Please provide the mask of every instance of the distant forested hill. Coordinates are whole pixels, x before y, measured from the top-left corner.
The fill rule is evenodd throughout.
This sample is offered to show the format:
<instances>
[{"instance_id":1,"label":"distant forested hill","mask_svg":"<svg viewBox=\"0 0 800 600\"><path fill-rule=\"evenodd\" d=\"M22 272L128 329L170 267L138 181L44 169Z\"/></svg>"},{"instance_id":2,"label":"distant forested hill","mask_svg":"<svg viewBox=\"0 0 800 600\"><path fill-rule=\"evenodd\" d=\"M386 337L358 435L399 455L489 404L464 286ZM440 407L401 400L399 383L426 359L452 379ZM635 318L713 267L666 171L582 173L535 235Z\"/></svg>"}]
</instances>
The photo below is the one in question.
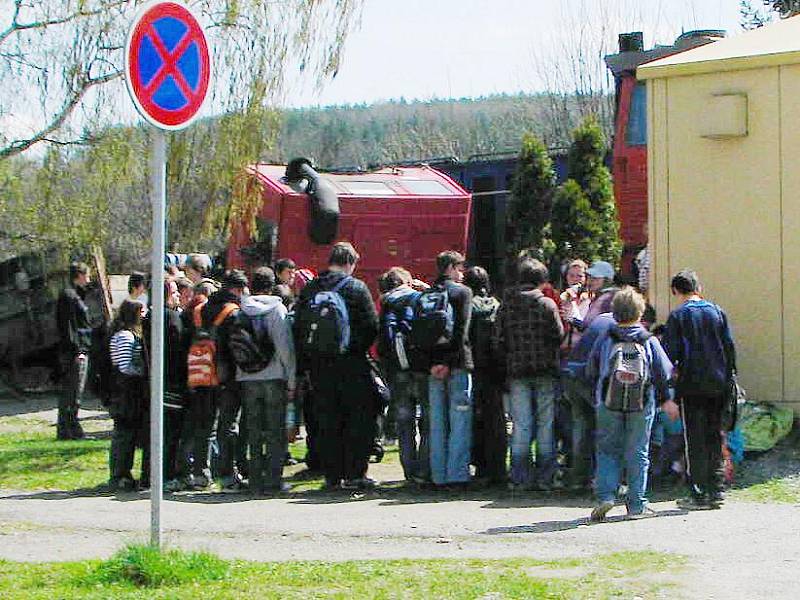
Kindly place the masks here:
<instances>
[{"instance_id":1,"label":"distant forested hill","mask_svg":"<svg viewBox=\"0 0 800 600\"><path fill-rule=\"evenodd\" d=\"M567 145L570 131L581 119L574 99L560 98L542 94L497 95L476 99L457 99L407 102L403 100L373 104L287 110L283 115L283 123L276 152L267 159L283 162L297 156L308 156L321 168L340 166L365 167L371 165L442 156L455 156L464 159L473 154L518 150L523 132L534 132L549 146Z\"/></svg>"}]
</instances>

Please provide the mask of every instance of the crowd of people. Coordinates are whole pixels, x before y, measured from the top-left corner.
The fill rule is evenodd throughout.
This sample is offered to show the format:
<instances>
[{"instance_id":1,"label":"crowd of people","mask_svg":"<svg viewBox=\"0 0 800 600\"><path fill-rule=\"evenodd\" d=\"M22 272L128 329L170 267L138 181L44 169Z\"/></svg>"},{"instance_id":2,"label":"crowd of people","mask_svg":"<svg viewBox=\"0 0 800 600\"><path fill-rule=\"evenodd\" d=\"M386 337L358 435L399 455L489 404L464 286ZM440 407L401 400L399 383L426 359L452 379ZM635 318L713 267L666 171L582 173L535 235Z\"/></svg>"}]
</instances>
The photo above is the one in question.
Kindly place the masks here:
<instances>
[{"instance_id":1,"label":"crowd of people","mask_svg":"<svg viewBox=\"0 0 800 600\"><path fill-rule=\"evenodd\" d=\"M594 490L597 501L590 519L602 521L623 492L629 518L647 517L648 478L672 475L686 480L690 494L681 503L688 508L717 508L723 503L722 447L730 385L736 370L734 344L724 311L704 298L697 274L686 269L673 276L670 287L679 304L663 326L655 327L644 297L635 288L617 285L612 264L574 260L563 267L564 291L556 291L542 262L525 256L518 259L501 299L494 297L487 272L451 250L436 256L439 278L427 285L401 266L391 268L377 281L381 294L377 307L366 283L354 276L360 257L351 243L334 244L327 269L315 276L288 259L251 271L228 270L216 282L203 255L190 255L181 273L172 266L165 282L165 490L213 490L217 480L223 492L273 493L289 490L282 471L290 461L287 444L297 436L302 413L307 450L306 468L323 475L325 489L367 489L377 485L367 474L370 457L382 458L381 439L396 439L404 477L411 484L432 489L500 485L516 490ZM103 381L114 426L109 464L112 489L132 490L135 447L145 448L139 487L148 486L148 387L149 317L144 275L131 274L128 294L109 329L101 334L91 330L83 299L90 274L85 264L71 265L71 285L60 296L57 313L66 386L59 407L58 438L72 439L84 436L77 416L90 362Z\"/></svg>"}]
</instances>

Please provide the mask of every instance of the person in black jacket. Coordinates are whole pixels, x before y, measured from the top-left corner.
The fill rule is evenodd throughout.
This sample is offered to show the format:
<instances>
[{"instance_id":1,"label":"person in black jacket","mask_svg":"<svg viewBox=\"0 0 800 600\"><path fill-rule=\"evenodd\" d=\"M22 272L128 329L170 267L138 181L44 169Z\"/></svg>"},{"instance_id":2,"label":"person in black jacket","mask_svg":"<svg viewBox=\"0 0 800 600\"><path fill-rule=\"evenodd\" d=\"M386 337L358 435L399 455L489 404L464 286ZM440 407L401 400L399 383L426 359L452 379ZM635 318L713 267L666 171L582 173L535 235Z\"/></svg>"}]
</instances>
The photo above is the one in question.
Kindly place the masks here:
<instances>
[{"instance_id":1,"label":"person in black jacket","mask_svg":"<svg viewBox=\"0 0 800 600\"><path fill-rule=\"evenodd\" d=\"M333 245L329 260L329 267L303 289L298 304L295 326L296 344L300 370L308 371L318 423L318 449L327 489L333 489L342 486L348 489L371 487L375 482L366 477L378 405L375 386L371 376L367 353L377 336L378 320L375 306L367 286L363 281L352 277L360 257L353 246L345 241ZM337 356L326 355L309 349L302 338L305 327L312 314L312 304L318 292L331 291L336 287L346 306L350 331L350 342L344 353Z\"/></svg>"},{"instance_id":2,"label":"person in black jacket","mask_svg":"<svg viewBox=\"0 0 800 600\"><path fill-rule=\"evenodd\" d=\"M466 271L463 283L473 291L471 324L469 335L473 361L475 368L473 372L473 391L474 405L472 461L476 468L476 480L492 485L505 484L507 476L506 471L507 438L506 423L502 398L502 384L505 370L494 354L492 340L493 329L500 306L499 300L490 294L490 280L486 270L478 266L473 266Z\"/></svg>"},{"instance_id":3,"label":"person in black jacket","mask_svg":"<svg viewBox=\"0 0 800 600\"><path fill-rule=\"evenodd\" d=\"M164 428L164 479L168 482L172 481L172 489L178 489L178 480L188 474L187 454L184 450L185 442L183 435L186 418L186 407L187 359L184 347L184 339L183 323L179 309L181 298L176 282L172 280L166 280L164 288L165 298L165 345Z\"/></svg>"},{"instance_id":4,"label":"person in black jacket","mask_svg":"<svg viewBox=\"0 0 800 600\"><path fill-rule=\"evenodd\" d=\"M675 390L679 405L671 400L664 403L662 409L673 420L682 417L686 444L689 497L679 500L679 506L689 509L719 508L724 500L723 488L722 415L728 383L736 370L736 357L735 346L726 314L718 305L703 299L701 285L696 272L684 269L672 278L671 290L680 305L669 315L664 332L664 347L677 372Z\"/></svg>"},{"instance_id":5,"label":"person in black jacket","mask_svg":"<svg viewBox=\"0 0 800 600\"><path fill-rule=\"evenodd\" d=\"M440 275L433 287L446 288L453 315L453 331L448 343L438 345L432 350L429 383L430 431L430 458L432 482L437 485L466 484L470 479L469 465L471 453L473 408L472 399L472 371L474 366L469 337L473 292L462 284L465 258L459 252L447 251L437 255L437 267Z\"/></svg>"},{"instance_id":6,"label":"person in black jacket","mask_svg":"<svg viewBox=\"0 0 800 600\"><path fill-rule=\"evenodd\" d=\"M85 263L75 262L70 265L69 272L71 285L65 288L59 296L56 307L56 320L60 338L59 355L62 373L65 377L64 384L58 406L57 439L63 440L84 438L84 433L78 419L78 414L87 379L89 355L91 349L92 331L89 321L89 312L85 300L90 277L90 269Z\"/></svg>"}]
</instances>

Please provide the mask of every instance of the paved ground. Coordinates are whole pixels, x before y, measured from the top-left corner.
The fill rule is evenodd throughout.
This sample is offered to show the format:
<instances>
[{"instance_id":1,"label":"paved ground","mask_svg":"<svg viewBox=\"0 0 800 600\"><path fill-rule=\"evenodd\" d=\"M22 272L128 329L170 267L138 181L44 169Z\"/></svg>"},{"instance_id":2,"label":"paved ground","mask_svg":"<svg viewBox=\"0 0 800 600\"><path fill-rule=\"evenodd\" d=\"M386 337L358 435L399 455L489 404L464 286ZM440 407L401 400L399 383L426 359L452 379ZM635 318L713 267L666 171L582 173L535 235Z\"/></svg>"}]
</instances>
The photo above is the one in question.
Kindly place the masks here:
<instances>
[{"instance_id":1,"label":"paved ground","mask_svg":"<svg viewBox=\"0 0 800 600\"><path fill-rule=\"evenodd\" d=\"M391 489L360 496L314 492L283 498L253 500L243 496L191 494L173 496L164 503L163 521L167 543L187 548L209 549L224 556L261 560L468 557L492 558L515 557L553 558L583 556L622 550L648 549L687 556L693 566L687 570L680 594L688 598L797 598L796 582L800 569L800 506L730 502L720 511L692 513L680 512L672 501L653 505L660 517L636 522L623 521L617 508L608 524L586 525L590 499L560 499L534 494L514 496L506 492L473 492L460 496ZM18 493L0 489L0 558L30 561L65 560L108 556L126 542L147 540L149 521L149 503L146 495L84 496L61 492ZM379 478L391 478L393 466L375 470ZM41 406L31 405L28 409L41 416Z\"/></svg>"},{"instance_id":2,"label":"paved ground","mask_svg":"<svg viewBox=\"0 0 800 600\"><path fill-rule=\"evenodd\" d=\"M796 583L800 567L800 510L797 506L730 503L721 511L684 514L671 502L654 505L663 516L638 522L616 520L600 525L585 525L586 507L579 502L554 507L552 499L518 498L473 494L466 500L391 491L354 499L346 495L308 493L302 497L254 500L220 495L179 497L164 503L163 521L167 543L187 548L208 549L225 556L261 560L340 560L366 558L502 557L519 556L551 559L626 550L648 549L688 556L694 565L685 582L686 598L797 598ZM0 557L13 560L64 560L108 556L126 542L146 540L149 523L149 501L138 495L95 497L74 497L58 492L16 494L0 492Z\"/></svg>"}]
</instances>

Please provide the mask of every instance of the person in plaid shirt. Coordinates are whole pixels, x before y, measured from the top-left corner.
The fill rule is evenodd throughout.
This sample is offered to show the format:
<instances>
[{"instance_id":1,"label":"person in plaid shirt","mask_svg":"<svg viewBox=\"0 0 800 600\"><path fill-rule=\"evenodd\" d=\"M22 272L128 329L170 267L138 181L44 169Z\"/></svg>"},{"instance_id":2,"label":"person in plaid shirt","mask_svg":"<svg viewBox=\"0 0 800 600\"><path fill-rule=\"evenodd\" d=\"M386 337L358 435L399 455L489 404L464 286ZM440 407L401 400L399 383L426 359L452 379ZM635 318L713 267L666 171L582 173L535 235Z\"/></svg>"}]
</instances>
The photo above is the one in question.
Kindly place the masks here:
<instances>
[{"instance_id":1,"label":"person in plaid shirt","mask_svg":"<svg viewBox=\"0 0 800 600\"><path fill-rule=\"evenodd\" d=\"M518 286L508 289L498 312L495 333L495 343L499 356L504 356L511 395L511 411L513 426L511 445L511 485L517 488L535 487L542 490L550 489L557 466L554 431L556 384L559 371L559 348L564 332L557 304L543 294L542 288L548 283L548 269L536 259L523 259L518 265ZM536 478L532 477L530 466L530 449L534 434L534 420L536 424Z\"/></svg>"}]
</instances>

